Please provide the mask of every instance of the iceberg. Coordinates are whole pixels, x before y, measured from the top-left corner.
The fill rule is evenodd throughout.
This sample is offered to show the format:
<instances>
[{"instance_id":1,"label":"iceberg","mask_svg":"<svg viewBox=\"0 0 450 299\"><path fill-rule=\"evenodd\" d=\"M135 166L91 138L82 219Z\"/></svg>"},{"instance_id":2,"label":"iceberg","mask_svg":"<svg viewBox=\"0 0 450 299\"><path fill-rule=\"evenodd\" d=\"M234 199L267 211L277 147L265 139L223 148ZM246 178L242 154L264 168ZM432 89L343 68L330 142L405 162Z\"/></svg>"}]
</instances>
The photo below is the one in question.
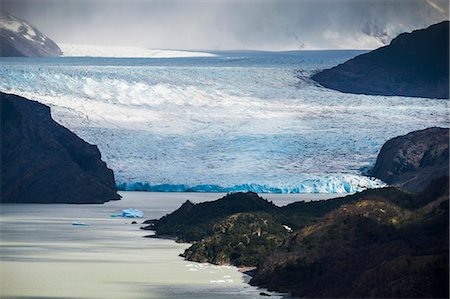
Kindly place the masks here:
<instances>
[{"instance_id":1,"label":"iceberg","mask_svg":"<svg viewBox=\"0 0 450 299\"><path fill-rule=\"evenodd\" d=\"M111 217L115 217L132 218L142 218L144 214L145 213L141 210L130 208L128 209L124 209L121 214L112 214Z\"/></svg>"}]
</instances>

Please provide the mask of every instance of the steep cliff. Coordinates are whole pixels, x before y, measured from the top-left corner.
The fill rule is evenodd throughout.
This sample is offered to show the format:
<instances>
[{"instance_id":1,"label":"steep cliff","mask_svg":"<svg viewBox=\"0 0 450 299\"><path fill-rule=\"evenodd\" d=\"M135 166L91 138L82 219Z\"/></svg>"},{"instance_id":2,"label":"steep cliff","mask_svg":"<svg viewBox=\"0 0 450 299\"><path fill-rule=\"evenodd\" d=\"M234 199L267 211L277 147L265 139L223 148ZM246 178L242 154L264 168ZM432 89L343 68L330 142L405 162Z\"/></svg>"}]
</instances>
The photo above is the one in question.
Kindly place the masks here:
<instances>
[{"instance_id":1,"label":"steep cliff","mask_svg":"<svg viewBox=\"0 0 450 299\"><path fill-rule=\"evenodd\" d=\"M51 118L49 106L14 95L0 93L1 113L1 202L37 203L100 203L121 198L116 192L113 173L101 159L100 153L96 146L87 143L70 131L57 123Z\"/></svg>"},{"instance_id":2,"label":"steep cliff","mask_svg":"<svg viewBox=\"0 0 450 299\"><path fill-rule=\"evenodd\" d=\"M449 22L445 21L421 30L400 34L389 45L358 56L344 63L330 69L324 70L312 76L313 80L328 88L348 93L375 95L391 95L449 99Z\"/></svg>"}]
</instances>

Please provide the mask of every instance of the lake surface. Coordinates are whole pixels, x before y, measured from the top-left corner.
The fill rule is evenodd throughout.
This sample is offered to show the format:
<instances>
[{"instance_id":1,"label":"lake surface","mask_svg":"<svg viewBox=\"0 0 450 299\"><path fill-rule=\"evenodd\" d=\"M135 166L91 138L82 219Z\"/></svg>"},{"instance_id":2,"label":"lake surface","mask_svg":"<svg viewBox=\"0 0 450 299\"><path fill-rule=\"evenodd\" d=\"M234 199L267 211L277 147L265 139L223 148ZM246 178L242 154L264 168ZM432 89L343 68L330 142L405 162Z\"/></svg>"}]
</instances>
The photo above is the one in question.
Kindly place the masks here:
<instances>
[{"instance_id":1,"label":"lake surface","mask_svg":"<svg viewBox=\"0 0 450 299\"><path fill-rule=\"evenodd\" d=\"M178 191L247 191L278 193L354 192L370 187L379 187L380 183L362 175L362 169L372 166L381 147L390 138L430 126L449 126L448 101L418 98L373 96L346 94L323 88L308 78L315 72L336 65L364 52L360 51L315 51L273 52L230 51L213 53L216 57L153 59L60 57L56 58L0 58L0 90L24 96L51 106L53 118L89 142L98 145L104 159L113 170L120 187L127 190Z\"/></svg>"},{"instance_id":2,"label":"lake surface","mask_svg":"<svg viewBox=\"0 0 450 299\"><path fill-rule=\"evenodd\" d=\"M239 272L236 267L218 266L189 262L178 256L190 244L180 244L170 240L142 238L150 232L139 230L140 225L130 224L134 219L114 218L110 216L130 207L143 210L145 219L158 218L176 209L187 199L196 202L214 200L224 195L215 193L172 193L120 192L124 199L100 205L34 204L0 204L1 245L0 250L0 297L9 298L259 298L260 290L245 283L249 277ZM300 200L311 200L331 197L330 195L272 194L266 197L280 205ZM84 222L90 226L73 226L72 222ZM143 219L136 219L139 224Z\"/></svg>"}]
</instances>

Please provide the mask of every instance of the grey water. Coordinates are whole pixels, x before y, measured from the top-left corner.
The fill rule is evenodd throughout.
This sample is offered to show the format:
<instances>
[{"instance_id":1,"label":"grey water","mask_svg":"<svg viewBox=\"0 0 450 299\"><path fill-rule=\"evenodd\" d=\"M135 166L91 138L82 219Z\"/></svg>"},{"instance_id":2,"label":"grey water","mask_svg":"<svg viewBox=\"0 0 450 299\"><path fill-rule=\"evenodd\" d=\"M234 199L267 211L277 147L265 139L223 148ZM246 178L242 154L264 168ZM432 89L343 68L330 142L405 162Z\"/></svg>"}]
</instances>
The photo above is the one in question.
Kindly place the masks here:
<instances>
[{"instance_id":1,"label":"grey water","mask_svg":"<svg viewBox=\"0 0 450 299\"><path fill-rule=\"evenodd\" d=\"M235 267L196 263L183 260L179 255L190 245L167 240L143 237L153 232L139 230L143 219L135 219L110 217L123 209L136 208L144 211L144 219L158 218L177 209L185 201L201 202L218 199L224 194L210 193L171 193L121 192L122 200L109 202L102 205L33 204L0 204L0 297L5 298L222 298L259 298L261 290L247 284L249 277L243 274ZM281 205L300 200L328 199L331 195L271 194L266 197L275 203ZM75 222L87 224L87 226L73 226ZM274 298L281 298L280 294L272 294ZM130 224L135 220L139 224Z\"/></svg>"}]
</instances>

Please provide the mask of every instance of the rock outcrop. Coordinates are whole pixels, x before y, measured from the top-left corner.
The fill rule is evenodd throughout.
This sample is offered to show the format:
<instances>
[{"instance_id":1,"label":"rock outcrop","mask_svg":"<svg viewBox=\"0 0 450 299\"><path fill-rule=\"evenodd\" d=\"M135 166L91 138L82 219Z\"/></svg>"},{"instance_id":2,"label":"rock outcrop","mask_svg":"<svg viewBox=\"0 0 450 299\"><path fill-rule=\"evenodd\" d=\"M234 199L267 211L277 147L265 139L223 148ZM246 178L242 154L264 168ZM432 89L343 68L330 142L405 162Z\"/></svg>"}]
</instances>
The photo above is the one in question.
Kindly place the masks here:
<instances>
[{"instance_id":1,"label":"rock outcrop","mask_svg":"<svg viewBox=\"0 0 450 299\"><path fill-rule=\"evenodd\" d=\"M168 236L172 237L180 241L189 242L193 242L198 241L208 236L212 233L213 225L236 213L257 212L275 212L278 208L272 203L260 197L256 193L250 192L245 193L239 192L237 193L228 194L224 197L215 201L201 203L197 204L187 201L177 210L157 220L152 220L148 222L149 226L142 229L156 230L157 235Z\"/></svg>"},{"instance_id":2,"label":"rock outcrop","mask_svg":"<svg viewBox=\"0 0 450 299\"><path fill-rule=\"evenodd\" d=\"M324 70L312 76L313 80L328 88L348 93L375 95L403 96L449 99L449 22L445 21L421 30L400 34L389 45L358 56L344 63L330 69Z\"/></svg>"},{"instance_id":3,"label":"rock outcrop","mask_svg":"<svg viewBox=\"0 0 450 299\"><path fill-rule=\"evenodd\" d=\"M15 95L0 93L1 125L1 202L31 203L103 203L107 201L121 199L117 193L113 173L101 159L100 153L96 146L87 143L70 131L57 123L50 116L50 107Z\"/></svg>"},{"instance_id":4,"label":"rock outcrop","mask_svg":"<svg viewBox=\"0 0 450 299\"><path fill-rule=\"evenodd\" d=\"M56 43L42 33L36 28L27 22L11 15L4 11L0 11L0 57L29 57L52 56L57 56L62 55L62 52Z\"/></svg>"},{"instance_id":5,"label":"rock outcrop","mask_svg":"<svg viewBox=\"0 0 450 299\"><path fill-rule=\"evenodd\" d=\"M406 135L394 138L386 142L383 146L379 154L375 165L370 174L388 183L410 191L422 191L431 181L440 177L449 176L449 129L435 127L413 132Z\"/></svg>"}]
</instances>

